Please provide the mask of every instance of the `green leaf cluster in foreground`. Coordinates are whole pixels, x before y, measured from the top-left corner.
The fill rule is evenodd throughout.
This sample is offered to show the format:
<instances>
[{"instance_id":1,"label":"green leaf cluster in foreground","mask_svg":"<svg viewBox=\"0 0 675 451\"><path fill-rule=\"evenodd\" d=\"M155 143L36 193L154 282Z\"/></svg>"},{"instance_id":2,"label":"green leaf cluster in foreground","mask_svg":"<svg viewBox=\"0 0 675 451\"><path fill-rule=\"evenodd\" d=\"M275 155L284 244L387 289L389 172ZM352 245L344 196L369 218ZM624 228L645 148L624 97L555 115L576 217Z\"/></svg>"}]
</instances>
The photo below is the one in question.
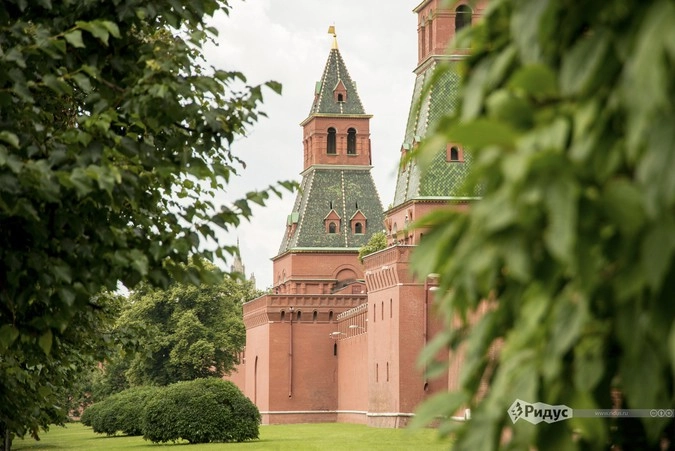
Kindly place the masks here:
<instances>
[{"instance_id":1,"label":"green leaf cluster in foreground","mask_svg":"<svg viewBox=\"0 0 675 451\"><path fill-rule=\"evenodd\" d=\"M81 418L82 423L93 428L94 432L112 435L121 432L128 435L143 435L145 439L156 443L183 440L193 443L228 442L239 442L258 438L259 433L260 415L257 408L249 399L245 397L233 383L214 378L210 378L186 382L182 382L164 387L137 387L116 394L87 408Z\"/></svg>"},{"instance_id":2,"label":"green leaf cluster in foreground","mask_svg":"<svg viewBox=\"0 0 675 451\"><path fill-rule=\"evenodd\" d=\"M448 324L446 333L425 356L432 356L443 346L464 352L459 391L427 407L418 421L430 421L436 414L452 415L461 405L472 407L472 420L463 425L442 424L443 431L457 430L456 450L495 449L508 442L508 449L609 449L611 443L624 449L659 449L663 437L673 438L672 418L579 418L552 424L512 423L506 412L515 399L586 409L633 408L675 408L675 176L675 4L667 0L619 0L570 2L561 0L493 0L480 23L458 37L461 48L470 40L472 53L466 60L461 106L454 117L441 122L433 138L461 143L475 153L468 191L480 186L483 197L466 212L440 211L424 220L431 228L414 255L419 274L440 273L438 307ZM486 312L472 324L471 320L480 309ZM490 388L478 397L482 382Z\"/></svg>"}]
</instances>

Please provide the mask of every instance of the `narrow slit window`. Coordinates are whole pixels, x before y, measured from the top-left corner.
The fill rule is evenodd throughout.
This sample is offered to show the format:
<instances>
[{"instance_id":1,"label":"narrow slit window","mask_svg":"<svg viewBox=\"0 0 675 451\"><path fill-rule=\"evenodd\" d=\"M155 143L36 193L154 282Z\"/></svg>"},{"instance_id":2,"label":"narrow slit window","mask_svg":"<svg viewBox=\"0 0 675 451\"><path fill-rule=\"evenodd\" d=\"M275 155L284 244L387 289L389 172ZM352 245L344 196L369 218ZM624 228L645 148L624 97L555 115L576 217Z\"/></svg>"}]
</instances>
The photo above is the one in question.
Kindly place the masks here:
<instances>
[{"instance_id":1,"label":"narrow slit window","mask_svg":"<svg viewBox=\"0 0 675 451\"><path fill-rule=\"evenodd\" d=\"M472 21L472 12L471 8L467 5L459 5L456 10L455 21L455 32L459 32L463 28L471 25Z\"/></svg>"},{"instance_id":2,"label":"narrow slit window","mask_svg":"<svg viewBox=\"0 0 675 451\"><path fill-rule=\"evenodd\" d=\"M336 132L335 128L331 127L328 129L327 142L327 153L330 154L336 154Z\"/></svg>"},{"instance_id":3,"label":"narrow slit window","mask_svg":"<svg viewBox=\"0 0 675 451\"><path fill-rule=\"evenodd\" d=\"M356 131L353 127L348 129L347 142L347 154L354 155L356 154Z\"/></svg>"}]
</instances>

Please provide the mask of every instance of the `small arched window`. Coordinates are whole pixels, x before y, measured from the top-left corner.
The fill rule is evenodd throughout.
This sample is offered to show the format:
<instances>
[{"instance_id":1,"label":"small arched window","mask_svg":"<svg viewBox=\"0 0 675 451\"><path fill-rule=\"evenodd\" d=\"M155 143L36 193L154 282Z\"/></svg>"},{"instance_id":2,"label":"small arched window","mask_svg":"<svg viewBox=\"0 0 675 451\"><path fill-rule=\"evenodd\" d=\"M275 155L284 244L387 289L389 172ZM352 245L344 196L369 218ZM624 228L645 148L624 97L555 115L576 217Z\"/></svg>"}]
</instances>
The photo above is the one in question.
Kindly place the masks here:
<instances>
[{"instance_id":1,"label":"small arched window","mask_svg":"<svg viewBox=\"0 0 675 451\"><path fill-rule=\"evenodd\" d=\"M301 311L297 311L296 318L297 321L300 321L301 319L302 313Z\"/></svg>"},{"instance_id":2,"label":"small arched window","mask_svg":"<svg viewBox=\"0 0 675 451\"><path fill-rule=\"evenodd\" d=\"M315 309L313 312L313 322L316 322L317 321L318 313Z\"/></svg>"},{"instance_id":3,"label":"small arched window","mask_svg":"<svg viewBox=\"0 0 675 451\"><path fill-rule=\"evenodd\" d=\"M280 320L283 322L285 319L285 311L282 310L280 314Z\"/></svg>"},{"instance_id":4,"label":"small arched window","mask_svg":"<svg viewBox=\"0 0 675 451\"><path fill-rule=\"evenodd\" d=\"M336 154L336 132L335 128L331 127L328 129L327 142L327 153L330 154Z\"/></svg>"},{"instance_id":5,"label":"small arched window","mask_svg":"<svg viewBox=\"0 0 675 451\"><path fill-rule=\"evenodd\" d=\"M343 102L344 100L344 95L342 93L338 93L337 96L338 103L339 102Z\"/></svg>"},{"instance_id":6,"label":"small arched window","mask_svg":"<svg viewBox=\"0 0 675 451\"><path fill-rule=\"evenodd\" d=\"M347 154L354 155L356 154L356 131L353 127L348 129L347 142Z\"/></svg>"},{"instance_id":7,"label":"small arched window","mask_svg":"<svg viewBox=\"0 0 675 451\"><path fill-rule=\"evenodd\" d=\"M363 227L362 223L358 222L355 225L354 230L355 234L362 234L363 232Z\"/></svg>"},{"instance_id":8,"label":"small arched window","mask_svg":"<svg viewBox=\"0 0 675 451\"><path fill-rule=\"evenodd\" d=\"M456 146L452 146L450 150L450 161L459 161L459 150Z\"/></svg>"},{"instance_id":9,"label":"small arched window","mask_svg":"<svg viewBox=\"0 0 675 451\"><path fill-rule=\"evenodd\" d=\"M329 225L329 233L331 234L335 234L337 232L337 228L335 222L331 222Z\"/></svg>"},{"instance_id":10,"label":"small arched window","mask_svg":"<svg viewBox=\"0 0 675 451\"><path fill-rule=\"evenodd\" d=\"M458 6L455 12L455 33L459 32L463 28L471 25L472 21L472 12L471 8L467 5L463 4Z\"/></svg>"},{"instance_id":11,"label":"small arched window","mask_svg":"<svg viewBox=\"0 0 675 451\"><path fill-rule=\"evenodd\" d=\"M333 311L329 311L329 313L328 320L332 322L333 320Z\"/></svg>"}]
</instances>

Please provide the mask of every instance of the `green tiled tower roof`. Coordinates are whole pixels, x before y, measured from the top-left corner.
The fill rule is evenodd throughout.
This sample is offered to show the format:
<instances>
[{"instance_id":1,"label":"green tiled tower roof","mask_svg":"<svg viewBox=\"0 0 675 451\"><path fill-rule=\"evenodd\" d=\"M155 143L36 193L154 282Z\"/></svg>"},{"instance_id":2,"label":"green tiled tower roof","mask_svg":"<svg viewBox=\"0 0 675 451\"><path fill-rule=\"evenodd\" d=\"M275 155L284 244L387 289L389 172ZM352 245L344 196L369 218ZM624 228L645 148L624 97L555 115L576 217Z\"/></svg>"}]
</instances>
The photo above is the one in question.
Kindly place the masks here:
<instances>
[{"instance_id":1,"label":"green tiled tower roof","mask_svg":"<svg viewBox=\"0 0 675 451\"><path fill-rule=\"evenodd\" d=\"M465 150L463 154L464 162L446 162L446 147L442 147L423 171L416 160L412 159L399 169L393 206L397 206L410 200L424 198L461 198L470 196L462 190L471 160L471 153ZM450 69L445 71L441 77L435 78L433 86L425 91L426 85L432 78L438 62L434 62L417 75L403 145L404 149L411 149L420 141L442 116L451 112L457 107L460 77L457 71L457 62L449 62Z\"/></svg>"},{"instance_id":2,"label":"green tiled tower roof","mask_svg":"<svg viewBox=\"0 0 675 451\"><path fill-rule=\"evenodd\" d=\"M368 166L342 166L314 165L304 172L300 191L294 203L293 212L289 215L287 231L280 246L279 255L289 251L331 248L355 249L367 243L372 234L382 229L383 219L383 209ZM350 221L359 211L365 218L364 234L352 233ZM339 217L339 230L334 233L327 233L325 219L332 212Z\"/></svg>"},{"instance_id":3,"label":"green tiled tower roof","mask_svg":"<svg viewBox=\"0 0 675 451\"><path fill-rule=\"evenodd\" d=\"M310 116L315 114L336 115L361 115L365 114L363 106L357 92L356 85L351 78L340 53L337 48L333 48L330 52L321 80L316 83L315 92L315 97L310 112ZM340 82L346 90L346 95L343 101L336 101L334 94L336 88L341 87Z\"/></svg>"}]
</instances>

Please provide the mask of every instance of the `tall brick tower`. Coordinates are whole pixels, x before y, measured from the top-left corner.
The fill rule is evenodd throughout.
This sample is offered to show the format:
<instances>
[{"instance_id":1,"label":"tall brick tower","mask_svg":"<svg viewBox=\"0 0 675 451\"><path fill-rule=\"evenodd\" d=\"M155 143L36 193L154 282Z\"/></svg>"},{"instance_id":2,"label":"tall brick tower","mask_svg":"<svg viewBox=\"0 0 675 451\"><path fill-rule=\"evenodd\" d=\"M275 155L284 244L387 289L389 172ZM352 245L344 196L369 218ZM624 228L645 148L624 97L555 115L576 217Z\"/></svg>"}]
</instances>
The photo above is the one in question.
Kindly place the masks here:
<instances>
[{"instance_id":1,"label":"tall brick tower","mask_svg":"<svg viewBox=\"0 0 675 451\"><path fill-rule=\"evenodd\" d=\"M244 318L247 334L244 392L260 408L264 423L328 422L337 420L337 344L337 314L366 303L367 297L362 264L358 259L358 248L366 243L374 232L382 230L383 211L371 174L371 153L369 123L371 116L365 113L354 82L351 78L334 38L321 79L316 84L309 116L302 122L304 166L300 190L288 219L278 255L273 258L273 293L244 304Z\"/></svg>"},{"instance_id":2,"label":"tall brick tower","mask_svg":"<svg viewBox=\"0 0 675 451\"><path fill-rule=\"evenodd\" d=\"M459 76L456 67L467 51L459 50L447 53L448 44L460 29L480 18L486 2L479 2L472 9L465 0L448 7L443 0L424 0L413 10L418 16L418 64L415 70L416 78L409 115L401 149L401 162L392 207L384 214L389 247L367 257L365 261L368 296L368 401L368 425L396 428L407 424L417 405L431 393L455 387L458 368L451 368L447 379L427 380L416 364L420 351L441 326L432 316L433 276L421 275L414 278L409 269L410 256L425 230L409 228L412 221L435 209L443 207L466 208L475 197L462 192L462 184L471 161L471 154L456 143L446 143L438 149L428 167L423 172L416 161L405 158L406 153L414 149L439 118L456 107ZM431 77L439 63L449 64L451 69L438 78Z\"/></svg>"}]
</instances>

